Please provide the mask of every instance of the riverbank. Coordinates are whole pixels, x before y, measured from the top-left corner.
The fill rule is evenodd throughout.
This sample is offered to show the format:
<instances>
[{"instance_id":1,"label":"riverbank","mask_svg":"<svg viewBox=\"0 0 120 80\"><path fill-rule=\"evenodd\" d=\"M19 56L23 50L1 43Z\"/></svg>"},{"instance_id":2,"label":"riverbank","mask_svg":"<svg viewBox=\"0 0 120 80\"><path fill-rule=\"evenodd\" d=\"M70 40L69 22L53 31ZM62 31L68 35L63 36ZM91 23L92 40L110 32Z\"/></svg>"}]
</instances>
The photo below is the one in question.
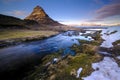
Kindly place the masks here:
<instances>
[{"instance_id":1,"label":"riverbank","mask_svg":"<svg viewBox=\"0 0 120 80\"><path fill-rule=\"evenodd\" d=\"M13 30L9 29L7 30L0 30L0 47L2 48L3 47L7 47L7 46L19 44L19 43L24 42L37 40L41 40L47 38L58 34L60 32L56 31L44 30L26 30L28 29L24 30L20 29L22 30L15 29L11 29Z\"/></svg>"},{"instance_id":2,"label":"riverbank","mask_svg":"<svg viewBox=\"0 0 120 80\"><path fill-rule=\"evenodd\" d=\"M25 77L24 80L40 80L38 79L45 80L82 80L82 76L83 77L90 75L94 70L93 71L91 64L92 66L92 63L98 62L102 60L103 58L103 56L102 55L97 53L98 47L103 40L101 38L100 31L99 31L95 33L94 32L94 37L92 37L96 40L90 41L82 40L78 40L80 44L81 45L76 45L76 44L71 47L71 51L72 49L76 54L73 56L68 53L70 52L66 53L68 55L60 56L62 55L64 51L62 50L61 50L58 52L51 54L47 55L43 58L42 59L42 63L38 66L34 70L29 73L28 72L28 77Z\"/></svg>"}]
</instances>

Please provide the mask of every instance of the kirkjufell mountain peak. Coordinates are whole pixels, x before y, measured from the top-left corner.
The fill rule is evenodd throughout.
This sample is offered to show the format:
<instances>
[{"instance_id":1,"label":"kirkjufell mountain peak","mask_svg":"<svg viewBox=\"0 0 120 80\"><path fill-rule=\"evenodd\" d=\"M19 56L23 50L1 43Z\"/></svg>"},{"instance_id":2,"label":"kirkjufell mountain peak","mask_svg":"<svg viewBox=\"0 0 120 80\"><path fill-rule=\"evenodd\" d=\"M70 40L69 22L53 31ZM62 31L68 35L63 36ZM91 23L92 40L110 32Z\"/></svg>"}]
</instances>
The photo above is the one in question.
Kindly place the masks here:
<instances>
[{"instance_id":1,"label":"kirkjufell mountain peak","mask_svg":"<svg viewBox=\"0 0 120 80\"><path fill-rule=\"evenodd\" d=\"M53 20L53 19L49 17L42 7L38 6L36 6L33 10L31 14L24 19L28 20L32 20L36 21L40 24L51 25L57 25L55 26L59 25L63 25L59 23L58 22Z\"/></svg>"}]
</instances>

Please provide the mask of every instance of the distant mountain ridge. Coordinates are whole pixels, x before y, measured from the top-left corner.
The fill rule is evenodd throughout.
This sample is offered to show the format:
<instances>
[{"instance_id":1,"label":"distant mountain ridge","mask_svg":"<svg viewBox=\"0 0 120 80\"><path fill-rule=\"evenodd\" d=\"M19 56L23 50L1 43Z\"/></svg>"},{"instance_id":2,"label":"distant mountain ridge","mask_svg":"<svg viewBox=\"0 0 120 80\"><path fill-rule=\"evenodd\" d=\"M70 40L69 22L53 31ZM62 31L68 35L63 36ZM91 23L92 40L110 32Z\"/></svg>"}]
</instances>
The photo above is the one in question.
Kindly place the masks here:
<instances>
[{"instance_id":1,"label":"distant mountain ridge","mask_svg":"<svg viewBox=\"0 0 120 80\"><path fill-rule=\"evenodd\" d=\"M7 16L7 15L0 14L0 28L29 28L29 26L33 25L31 26L38 24L36 21L30 20L22 20L22 19L11 16Z\"/></svg>"},{"instance_id":2,"label":"distant mountain ridge","mask_svg":"<svg viewBox=\"0 0 120 80\"><path fill-rule=\"evenodd\" d=\"M53 20L53 19L49 17L43 9L42 7L38 6L36 6L33 10L31 14L24 19L27 20L32 20L36 21L40 24L49 25L55 25L53 26L63 25L59 23L58 22Z\"/></svg>"},{"instance_id":3,"label":"distant mountain ridge","mask_svg":"<svg viewBox=\"0 0 120 80\"><path fill-rule=\"evenodd\" d=\"M15 17L5 15L1 14L0 15L0 26L23 26L24 22L23 20Z\"/></svg>"}]
</instances>

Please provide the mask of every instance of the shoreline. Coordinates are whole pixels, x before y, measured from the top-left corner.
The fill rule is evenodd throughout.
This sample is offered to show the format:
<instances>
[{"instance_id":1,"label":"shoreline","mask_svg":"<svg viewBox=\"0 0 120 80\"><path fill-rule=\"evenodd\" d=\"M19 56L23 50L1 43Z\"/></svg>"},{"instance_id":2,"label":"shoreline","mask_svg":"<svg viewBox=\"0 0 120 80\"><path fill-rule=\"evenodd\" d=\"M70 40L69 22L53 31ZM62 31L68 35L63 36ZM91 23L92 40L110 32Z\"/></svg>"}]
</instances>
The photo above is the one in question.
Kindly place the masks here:
<instances>
[{"instance_id":1,"label":"shoreline","mask_svg":"<svg viewBox=\"0 0 120 80\"><path fill-rule=\"evenodd\" d=\"M61 32L55 31L48 31L50 30L47 31L39 30L41 33L44 32L45 33L50 33L49 34L40 35L28 36L16 38L11 38L0 40L0 48L5 48L6 47L18 45L25 42L35 41L42 40L55 36L59 34ZM34 30L29 30L32 31L36 31ZM48 32L53 32L51 33ZM21 31L20 29L19 31ZM27 31L29 31L28 29ZM37 30L37 32L38 32L38 31ZM0 34L0 36L1 36L1 35ZM42 31L42 32L41 32L41 31Z\"/></svg>"},{"instance_id":2,"label":"shoreline","mask_svg":"<svg viewBox=\"0 0 120 80\"><path fill-rule=\"evenodd\" d=\"M25 42L33 41L42 40L55 36L63 32L70 31L77 31L84 32L84 30L79 28L80 29L76 28L72 27L73 28L69 27L66 27L66 29L56 30L43 30L45 29L41 30L35 30L21 29L20 30L16 29L11 30L10 28L10 30L8 29L7 33L5 29L3 29L3 32L1 28L0 30L0 34L2 33L4 34L0 35L0 44L0 48L4 48L5 47L17 45L22 43ZM10 36L14 36L16 37L10 38L12 37L8 38L6 38ZM23 36L24 34L25 32L25 36ZM3 39L1 38L3 35ZM30 33L31 35L27 34ZM37 35L32 35L34 34L36 34ZM6 33L4 33L5 30ZM8 34L8 35L5 34L9 33ZM11 35L9 35L10 32ZM16 36L17 34L19 36ZM32 32L33 34L31 34ZM41 34L38 34L39 33Z\"/></svg>"}]
</instances>

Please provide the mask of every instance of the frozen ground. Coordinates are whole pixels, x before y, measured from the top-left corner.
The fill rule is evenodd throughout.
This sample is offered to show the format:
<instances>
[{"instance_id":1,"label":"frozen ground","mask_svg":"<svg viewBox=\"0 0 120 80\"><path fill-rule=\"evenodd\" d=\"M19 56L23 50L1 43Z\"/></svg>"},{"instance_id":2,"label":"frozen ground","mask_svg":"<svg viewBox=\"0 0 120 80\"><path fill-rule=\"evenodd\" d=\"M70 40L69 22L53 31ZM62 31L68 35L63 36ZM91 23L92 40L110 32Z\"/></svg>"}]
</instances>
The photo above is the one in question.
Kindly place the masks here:
<instances>
[{"instance_id":1,"label":"frozen ground","mask_svg":"<svg viewBox=\"0 0 120 80\"><path fill-rule=\"evenodd\" d=\"M92 64L92 68L96 71L93 71L90 75L86 77L82 77L83 80L120 80L120 68L114 59L110 57L104 57L104 59L102 61L95 63ZM108 48L113 47L112 43L115 42L115 41L120 39L120 27L110 27L106 29L103 29L101 35L102 33L102 38L106 41L102 41L104 42L99 46L104 47ZM100 52L100 53L109 55L108 54L110 53L105 52ZM120 56L115 57L120 60ZM112 32L116 31L118 32L111 34ZM108 34L110 35L107 35Z\"/></svg>"},{"instance_id":2,"label":"frozen ground","mask_svg":"<svg viewBox=\"0 0 120 80\"><path fill-rule=\"evenodd\" d=\"M101 61L97 63L93 63L92 66L92 67L95 71L90 74L92 75L85 77L81 78L84 80L120 80L120 68L113 58L107 57L103 57L105 58Z\"/></svg>"},{"instance_id":3,"label":"frozen ground","mask_svg":"<svg viewBox=\"0 0 120 80\"><path fill-rule=\"evenodd\" d=\"M118 57L116 58L120 60L120 56L116 56Z\"/></svg>"},{"instance_id":4,"label":"frozen ground","mask_svg":"<svg viewBox=\"0 0 120 80\"><path fill-rule=\"evenodd\" d=\"M80 74L82 70L82 68L80 68L77 70L77 74L76 78L79 78L80 76Z\"/></svg>"},{"instance_id":5,"label":"frozen ground","mask_svg":"<svg viewBox=\"0 0 120 80\"><path fill-rule=\"evenodd\" d=\"M111 44L117 40L120 40L120 27L110 27L107 29L102 30L102 37L105 41L101 44L101 47L104 47L109 48L114 46ZM115 32L113 31L118 31L116 33L110 34L111 32ZM109 34L111 35L106 35Z\"/></svg>"}]
</instances>

